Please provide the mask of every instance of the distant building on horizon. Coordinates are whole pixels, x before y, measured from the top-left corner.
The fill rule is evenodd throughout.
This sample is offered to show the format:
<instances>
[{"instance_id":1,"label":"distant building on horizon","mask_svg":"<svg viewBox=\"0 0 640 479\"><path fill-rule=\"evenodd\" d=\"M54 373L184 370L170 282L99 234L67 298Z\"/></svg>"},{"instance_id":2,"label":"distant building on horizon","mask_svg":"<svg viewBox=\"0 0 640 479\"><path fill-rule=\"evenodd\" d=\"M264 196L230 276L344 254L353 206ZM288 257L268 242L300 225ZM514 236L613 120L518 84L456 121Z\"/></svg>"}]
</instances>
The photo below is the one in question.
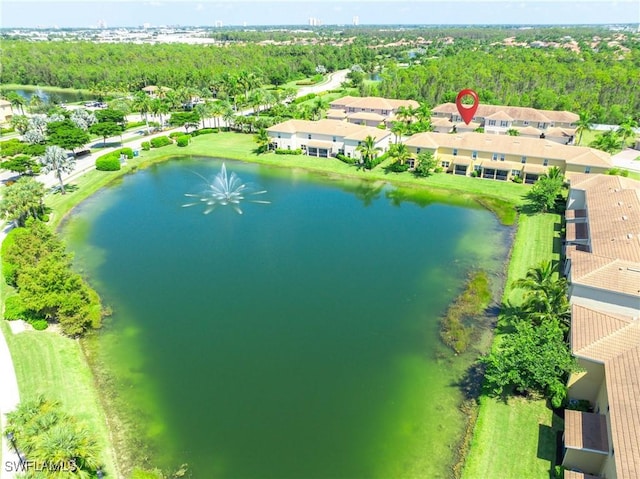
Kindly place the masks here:
<instances>
[{"instance_id":1,"label":"distant building on horizon","mask_svg":"<svg viewBox=\"0 0 640 479\"><path fill-rule=\"evenodd\" d=\"M355 15L357 16L353 16L352 21L352 25L354 26L358 26L359 24L359 16Z\"/></svg>"},{"instance_id":2,"label":"distant building on horizon","mask_svg":"<svg viewBox=\"0 0 640 479\"><path fill-rule=\"evenodd\" d=\"M315 17L309 17L308 22L309 26L320 26L321 24L321 20Z\"/></svg>"}]
</instances>

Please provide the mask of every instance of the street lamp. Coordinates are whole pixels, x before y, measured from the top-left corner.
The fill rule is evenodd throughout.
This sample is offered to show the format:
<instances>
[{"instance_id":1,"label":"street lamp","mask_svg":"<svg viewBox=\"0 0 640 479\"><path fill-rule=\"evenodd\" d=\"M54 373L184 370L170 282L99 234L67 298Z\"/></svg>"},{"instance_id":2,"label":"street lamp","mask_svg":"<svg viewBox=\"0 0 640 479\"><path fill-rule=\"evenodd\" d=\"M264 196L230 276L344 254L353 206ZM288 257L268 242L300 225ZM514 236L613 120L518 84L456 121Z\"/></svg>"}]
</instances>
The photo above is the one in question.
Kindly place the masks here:
<instances>
[{"instance_id":1,"label":"street lamp","mask_svg":"<svg viewBox=\"0 0 640 479\"><path fill-rule=\"evenodd\" d=\"M11 446L15 452L19 459L19 463L22 467L24 463L24 460L18 449L16 445L15 438L14 434L12 432L8 432L7 431L6 436Z\"/></svg>"}]
</instances>

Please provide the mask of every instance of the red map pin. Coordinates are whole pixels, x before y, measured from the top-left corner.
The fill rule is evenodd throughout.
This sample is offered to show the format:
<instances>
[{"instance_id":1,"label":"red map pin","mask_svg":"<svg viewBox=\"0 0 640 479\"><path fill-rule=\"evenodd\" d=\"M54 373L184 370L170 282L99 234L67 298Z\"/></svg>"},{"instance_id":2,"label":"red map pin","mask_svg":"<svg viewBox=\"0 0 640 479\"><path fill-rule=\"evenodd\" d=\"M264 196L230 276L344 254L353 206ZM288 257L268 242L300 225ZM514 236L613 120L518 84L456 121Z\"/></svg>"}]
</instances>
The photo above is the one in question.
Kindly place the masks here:
<instances>
[{"instance_id":1,"label":"red map pin","mask_svg":"<svg viewBox=\"0 0 640 479\"><path fill-rule=\"evenodd\" d=\"M476 112L479 105L479 99L478 95L474 90L470 89L462 89L458 94L456 98L456 105L459 112L462 118L467 125L471 122ZM466 96L472 96L474 103L470 106L463 105L462 100Z\"/></svg>"}]
</instances>

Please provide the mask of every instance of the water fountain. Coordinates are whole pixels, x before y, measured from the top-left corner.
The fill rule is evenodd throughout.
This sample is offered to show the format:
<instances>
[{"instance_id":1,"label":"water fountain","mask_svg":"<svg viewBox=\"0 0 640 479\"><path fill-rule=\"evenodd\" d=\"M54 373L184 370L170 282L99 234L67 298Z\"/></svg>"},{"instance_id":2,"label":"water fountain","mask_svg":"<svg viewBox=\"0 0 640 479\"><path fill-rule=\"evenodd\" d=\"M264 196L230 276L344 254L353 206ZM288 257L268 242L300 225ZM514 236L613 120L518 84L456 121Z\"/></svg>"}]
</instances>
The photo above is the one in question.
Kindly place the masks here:
<instances>
[{"instance_id":1,"label":"water fountain","mask_svg":"<svg viewBox=\"0 0 640 479\"><path fill-rule=\"evenodd\" d=\"M212 212L216 206L230 206L239 214L243 214L240 204L241 201L246 200L253 203L269 204L270 202L265 200L247 199L248 196L253 196L265 194L266 190L258 191L253 191L250 185L242 183L241 179L233 172L228 176L225 164L223 162L220 172L211 181L197 173L194 173L205 180L207 187L202 193L194 194L186 194L184 195L198 200L181 206L186 207L205 204L204 214L208 214Z\"/></svg>"}]
</instances>

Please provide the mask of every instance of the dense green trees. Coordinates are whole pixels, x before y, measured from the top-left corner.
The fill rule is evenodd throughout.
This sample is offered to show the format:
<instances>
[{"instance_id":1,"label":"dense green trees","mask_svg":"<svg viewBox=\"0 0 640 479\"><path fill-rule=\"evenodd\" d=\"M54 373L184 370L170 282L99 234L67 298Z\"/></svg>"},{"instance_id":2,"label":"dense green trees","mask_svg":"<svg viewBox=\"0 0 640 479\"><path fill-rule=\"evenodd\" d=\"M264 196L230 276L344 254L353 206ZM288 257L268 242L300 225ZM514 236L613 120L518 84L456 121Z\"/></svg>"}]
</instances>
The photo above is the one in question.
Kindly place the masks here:
<instances>
[{"instance_id":1,"label":"dense green trees","mask_svg":"<svg viewBox=\"0 0 640 479\"><path fill-rule=\"evenodd\" d=\"M523 393L535 393L548 397L554 407L560 407L566 396L566 380L569 374L578 368L565 339L569 327L570 315L570 308L567 296L567 283L565 278L558 278L552 263L546 261L537 267L529 270L525 277L515 282L514 287L526 290L520 307L507 306L501 318L501 323L513 330L504 335L497 348L481 360L486 368L485 381L488 388L493 394L501 394L513 390Z\"/></svg>"},{"instance_id":2,"label":"dense green trees","mask_svg":"<svg viewBox=\"0 0 640 479\"><path fill-rule=\"evenodd\" d=\"M542 175L527 194L530 204L534 211L541 212L547 212L553 210L564 185L564 178L561 171L558 167L551 167L546 174Z\"/></svg>"},{"instance_id":3,"label":"dense green trees","mask_svg":"<svg viewBox=\"0 0 640 479\"><path fill-rule=\"evenodd\" d=\"M478 92L483 103L504 104L553 110L590 111L595 122L619 123L628 116L637 114L640 109L640 51L636 50L631 54L621 59L616 55L604 52L599 54L588 52L580 54L563 50L541 50L492 46L473 49L459 48L454 55L427 59L420 64L401 69L392 64L381 73L382 80L374 92L389 98L416 99L433 105L454 101L458 91L471 86Z\"/></svg>"},{"instance_id":4,"label":"dense green trees","mask_svg":"<svg viewBox=\"0 0 640 479\"><path fill-rule=\"evenodd\" d=\"M99 327L103 315L99 297L95 291L87 285L81 277L71 269L71 258L64 250L64 245L41 221L28 220L25 228L18 228L10 232L3 246L3 273L8 284L16 287L25 310L29 311L28 317L40 318L59 323L63 332L70 336L79 336L92 327Z\"/></svg>"},{"instance_id":5,"label":"dense green trees","mask_svg":"<svg viewBox=\"0 0 640 479\"><path fill-rule=\"evenodd\" d=\"M365 169L371 169L375 166L374 161L377 157L378 153L383 150L375 145L375 139L371 136L367 136L363 142L357 147L357 151L361 154L361 163Z\"/></svg>"}]
</instances>

